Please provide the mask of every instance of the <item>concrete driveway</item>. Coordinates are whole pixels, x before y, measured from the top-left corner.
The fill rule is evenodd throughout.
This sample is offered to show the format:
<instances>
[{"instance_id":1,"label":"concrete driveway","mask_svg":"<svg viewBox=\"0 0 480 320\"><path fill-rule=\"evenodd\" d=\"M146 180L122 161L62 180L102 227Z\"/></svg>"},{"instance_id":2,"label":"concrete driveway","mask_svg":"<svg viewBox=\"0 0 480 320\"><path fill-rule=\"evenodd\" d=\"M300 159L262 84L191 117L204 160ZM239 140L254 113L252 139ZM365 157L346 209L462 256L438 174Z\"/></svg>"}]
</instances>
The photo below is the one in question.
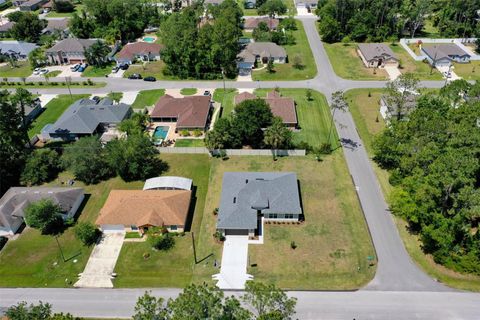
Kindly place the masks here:
<instances>
[{"instance_id":1,"label":"concrete driveway","mask_svg":"<svg viewBox=\"0 0 480 320\"><path fill-rule=\"evenodd\" d=\"M452 81L462 79L462 78L457 75L453 70L453 66L450 70L450 68L446 66L436 66L437 70L442 74L443 78L446 78L446 73L447 75L449 71L451 76L452 77L448 78L448 81Z\"/></svg>"},{"instance_id":2,"label":"concrete driveway","mask_svg":"<svg viewBox=\"0 0 480 320\"><path fill-rule=\"evenodd\" d=\"M123 95L121 100L119 101L122 103L128 104L132 105L135 100L139 92L140 91L131 91L129 92L123 92Z\"/></svg>"},{"instance_id":3,"label":"concrete driveway","mask_svg":"<svg viewBox=\"0 0 480 320\"><path fill-rule=\"evenodd\" d=\"M220 273L212 276L213 280L218 280L217 285L220 289L244 289L247 280L252 280L254 277L246 273L248 260L248 236L227 236L223 246L223 250Z\"/></svg>"},{"instance_id":4,"label":"concrete driveway","mask_svg":"<svg viewBox=\"0 0 480 320\"><path fill-rule=\"evenodd\" d=\"M385 66L384 68L387 73L388 73L389 77L390 80L394 80L401 75L401 73L398 68L399 67L393 66Z\"/></svg>"},{"instance_id":5,"label":"concrete driveway","mask_svg":"<svg viewBox=\"0 0 480 320\"><path fill-rule=\"evenodd\" d=\"M111 280L114 269L122 247L125 235L125 231L117 231L119 232L104 233L98 244L96 244L91 254L83 273L80 274L80 278L74 285L74 287L81 288L113 288L113 284Z\"/></svg>"}]
</instances>

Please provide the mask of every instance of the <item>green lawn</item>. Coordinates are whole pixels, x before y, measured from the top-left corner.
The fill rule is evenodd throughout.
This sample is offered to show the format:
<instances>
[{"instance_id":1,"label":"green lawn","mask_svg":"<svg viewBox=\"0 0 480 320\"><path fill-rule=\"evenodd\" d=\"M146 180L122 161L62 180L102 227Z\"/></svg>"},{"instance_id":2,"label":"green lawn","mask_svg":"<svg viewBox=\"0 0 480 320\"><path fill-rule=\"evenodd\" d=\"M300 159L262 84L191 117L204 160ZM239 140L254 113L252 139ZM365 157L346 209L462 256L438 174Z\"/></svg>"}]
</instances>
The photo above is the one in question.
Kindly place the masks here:
<instances>
[{"instance_id":1,"label":"green lawn","mask_svg":"<svg viewBox=\"0 0 480 320\"><path fill-rule=\"evenodd\" d=\"M50 72L46 75L50 78L56 77L63 72L59 70L55 70Z\"/></svg>"},{"instance_id":2,"label":"green lawn","mask_svg":"<svg viewBox=\"0 0 480 320\"><path fill-rule=\"evenodd\" d=\"M373 136L382 131L385 125L382 118L379 114L379 101L381 93L381 89L355 89L346 92L346 97L349 102L350 110L361 138L369 156L373 155L372 146ZM480 276L462 274L455 272L435 263L430 255L425 255L421 248L421 243L417 236L408 231L405 221L397 217L393 217L396 223L405 246L410 255L417 264L426 272L431 276L452 287L467 290L480 291ZM386 171L381 169L372 161L372 164L386 199L388 198L392 188L388 180L390 174ZM372 94L368 98L368 92ZM379 121L375 121L378 115Z\"/></svg>"},{"instance_id":3,"label":"green lawn","mask_svg":"<svg viewBox=\"0 0 480 320\"><path fill-rule=\"evenodd\" d=\"M225 93L223 89L216 89L213 94L213 99L214 101L222 104L222 117L230 117L234 108L234 97L238 94L238 90L236 89L227 89L226 88Z\"/></svg>"},{"instance_id":4,"label":"green lawn","mask_svg":"<svg viewBox=\"0 0 480 320\"><path fill-rule=\"evenodd\" d=\"M480 61L472 61L469 63L464 64L458 63L454 63L454 67L452 70L459 76L466 80L480 80Z\"/></svg>"},{"instance_id":5,"label":"green lawn","mask_svg":"<svg viewBox=\"0 0 480 320\"><path fill-rule=\"evenodd\" d=\"M324 43L324 47L329 58L331 64L335 72L338 76L346 79L359 80L388 80L388 75L386 71L382 69L366 68L363 63L357 52L357 47L355 43L351 43L346 45L342 43L336 43L332 44Z\"/></svg>"},{"instance_id":6,"label":"green lawn","mask_svg":"<svg viewBox=\"0 0 480 320\"><path fill-rule=\"evenodd\" d=\"M196 94L198 90L195 88L184 88L180 90L180 94L184 95L185 96L194 95Z\"/></svg>"},{"instance_id":7,"label":"green lawn","mask_svg":"<svg viewBox=\"0 0 480 320\"><path fill-rule=\"evenodd\" d=\"M152 106L157 102L159 98L165 94L165 89L154 89L152 90L146 90L140 91L135 100L132 106L135 109L144 108L147 106Z\"/></svg>"},{"instance_id":8,"label":"green lawn","mask_svg":"<svg viewBox=\"0 0 480 320\"><path fill-rule=\"evenodd\" d=\"M389 46L401 61L401 67L400 69L401 73L413 73L417 77L422 80L442 80L442 76L438 70L432 69L428 63L421 61L415 61L401 45L397 44L394 45L390 44Z\"/></svg>"},{"instance_id":9,"label":"green lawn","mask_svg":"<svg viewBox=\"0 0 480 320\"><path fill-rule=\"evenodd\" d=\"M205 144L203 139L176 139L175 146L176 147L205 147Z\"/></svg>"},{"instance_id":10,"label":"green lawn","mask_svg":"<svg viewBox=\"0 0 480 320\"><path fill-rule=\"evenodd\" d=\"M249 245L249 262L257 267L249 267L248 272L258 281L273 282L282 288L297 289L339 290L359 288L371 280L375 272L375 267L368 267L367 257L375 255L368 232L342 153L338 151L319 162L310 157L284 157L274 161L269 157L257 157L243 156L231 157L226 161L216 158L212 159L212 166L209 187L197 250L202 257L212 253L219 262L221 258L221 246L211 237L215 230L216 218L212 212L219 205L223 173L227 171L292 171L298 174L306 223L299 225L265 225L265 243L261 245ZM213 268L211 260L196 266L194 282L212 282L211 275L219 272L218 268ZM290 241L295 241L298 247L295 251L290 248Z\"/></svg>"},{"instance_id":11,"label":"green lawn","mask_svg":"<svg viewBox=\"0 0 480 320\"><path fill-rule=\"evenodd\" d=\"M49 80L48 82L44 81L32 82L25 82L27 83L19 82L10 82L5 85L2 82L2 86L13 88L20 88L18 87L27 88L60 88L67 89L67 86L65 82L56 82ZM86 83L82 82L71 82L70 85L73 88L100 88L106 86L106 82L94 82L90 85Z\"/></svg>"},{"instance_id":12,"label":"green lawn","mask_svg":"<svg viewBox=\"0 0 480 320\"><path fill-rule=\"evenodd\" d=\"M82 74L81 76L84 77L105 77L105 76L110 74L112 70L112 65L113 67L114 63L110 63L103 67L88 66Z\"/></svg>"},{"instance_id":13,"label":"green lawn","mask_svg":"<svg viewBox=\"0 0 480 320\"><path fill-rule=\"evenodd\" d=\"M75 4L75 9L73 12L65 13L59 13L55 11L52 11L47 14L46 17L51 18L71 17L75 13L80 14L82 9L83 9L83 5L81 4L77 4L76 6Z\"/></svg>"},{"instance_id":14,"label":"green lawn","mask_svg":"<svg viewBox=\"0 0 480 320\"><path fill-rule=\"evenodd\" d=\"M193 252L191 233L187 232L183 237L175 237L175 247L169 251L154 251L147 242L136 242L124 243L115 270L118 276L114 282L115 287L183 287L191 283L195 266ZM169 164L169 169L165 175L186 177L192 179L196 191L195 210L191 231L198 235L203 217L209 178L210 164L209 156L204 154L199 155L179 154L162 154L161 158ZM150 257L146 259L142 258L144 253L150 253ZM209 259L210 264L214 261Z\"/></svg>"},{"instance_id":15,"label":"green lawn","mask_svg":"<svg viewBox=\"0 0 480 320\"><path fill-rule=\"evenodd\" d=\"M27 77L31 75L32 71L31 67L29 63L25 61L21 61L17 62L17 66L13 69L9 64L4 66L0 67L0 78L7 77Z\"/></svg>"},{"instance_id":16,"label":"green lawn","mask_svg":"<svg viewBox=\"0 0 480 320\"><path fill-rule=\"evenodd\" d=\"M327 140L329 128L330 130L331 117L329 108L325 98L321 93L312 90L312 101L307 101L305 93L307 89L279 89L282 96L293 98L296 104L296 111L300 129L298 132L294 132L294 142L297 143L302 141L306 142L313 147L318 147ZM338 136L334 128L330 141L333 146L338 146ZM258 96L262 97L266 96L266 93L272 90L264 89L258 89L254 91Z\"/></svg>"},{"instance_id":17,"label":"green lawn","mask_svg":"<svg viewBox=\"0 0 480 320\"><path fill-rule=\"evenodd\" d=\"M54 123L69 106L74 102L82 98L86 98L90 95L77 95L79 94L70 96L71 95L60 95L52 100L45 106L46 108L35 120L32 124L28 134L31 139L35 134L39 134L41 130L46 124L50 123Z\"/></svg>"},{"instance_id":18,"label":"green lawn","mask_svg":"<svg viewBox=\"0 0 480 320\"><path fill-rule=\"evenodd\" d=\"M144 78L149 76L153 76L158 80L166 80L168 79L173 80L173 77L168 77L163 74L163 71L165 67L165 63L161 60L157 61L147 62L142 65L138 64L130 65L129 69L125 71L123 77L127 78L129 76L135 73L141 74Z\"/></svg>"},{"instance_id":19,"label":"green lawn","mask_svg":"<svg viewBox=\"0 0 480 320\"><path fill-rule=\"evenodd\" d=\"M304 80L313 78L317 73L316 66L312 52L309 45L308 40L301 22L297 20L297 27L298 29L292 32L296 40L296 44L284 46L288 56L288 63L282 64L275 64L274 73L269 73L266 69L255 71L253 71L252 76L253 80L273 81L278 80ZM300 57L303 66L300 70L293 67L293 61L296 56Z\"/></svg>"}]
</instances>

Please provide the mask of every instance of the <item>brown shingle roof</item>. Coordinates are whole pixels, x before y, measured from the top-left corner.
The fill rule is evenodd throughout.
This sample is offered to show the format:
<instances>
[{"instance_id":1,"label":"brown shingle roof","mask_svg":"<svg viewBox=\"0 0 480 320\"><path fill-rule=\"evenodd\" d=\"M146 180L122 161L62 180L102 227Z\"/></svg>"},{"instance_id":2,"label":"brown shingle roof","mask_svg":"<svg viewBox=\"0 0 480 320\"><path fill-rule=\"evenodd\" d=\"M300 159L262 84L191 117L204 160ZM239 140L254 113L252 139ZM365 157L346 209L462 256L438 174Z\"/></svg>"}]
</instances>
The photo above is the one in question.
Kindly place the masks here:
<instances>
[{"instance_id":1,"label":"brown shingle roof","mask_svg":"<svg viewBox=\"0 0 480 320\"><path fill-rule=\"evenodd\" d=\"M357 45L359 49L366 60L369 61L380 58L381 57L389 59L391 58L397 60L398 60L396 56L389 46L386 45L382 43L361 43Z\"/></svg>"},{"instance_id":2,"label":"brown shingle roof","mask_svg":"<svg viewBox=\"0 0 480 320\"><path fill-rule=\"evenodd\" d=\"M149 54L149 53L158 55L163 46L159 44L154 43L140 42L134 42L136 43L132 43L126 44L118 54L118 57L124 59L133 59L135 55Z\"/></svg>"},{"instance_id":3,"label":"brown shingle roof","mask_svg":"<svg viewBox=\"0 0 480 320\"><path fill-rule=\"evenodd\" d=\"M210 108L210 96L190 96L182 98L175 98L169 95L164 95L159 99L150 115L153 118L177 118L177 127L192 128L202 128L206 126L207 121Z\"/></svg>"},{"instance_id":4,"label":"brown shingle roof","mask_svg":"<svg viewBox=\"0 0 480 320\"><path fill-rule=\"evenodd\" d=\"M279 20L277 19L265 17L260 17L262 18L246 18L244 24L244 28L247 29L253 29L257 28L260 22L265 22L270 29L271 30L273 30L277 28L279 24Z\"/></svg>"},{"instance_id":5,"label":"brown shingle roof","mask_svg":"<svg viewBox=\"0 0 480 320\"><path fill-rule=\"evenodd\" d=\"M118 224L127 226L134 225L139 227L148 225L155 226L160 226L179 225L184 226L186 221L190 204L191 194L191 190L112 190L109 195L96 221L96 225L109 224Z\"/></svg>"},{"instance_id":6,"label":"brown shingle roof","mask_svg":"<svg viewBox=\"0 0 480 320\"><path fill-rule=\"evenodd\" d=\"M295 102L292 98L282 97L277 91L268 92L265 100L269 106L274 116L282 118L284 124L296 124L298 123L295 106ZM245 92L234 97L235 104L238 104L246 100L256 99L257 97L253 94Z\"/></svg>"}]
</instances>

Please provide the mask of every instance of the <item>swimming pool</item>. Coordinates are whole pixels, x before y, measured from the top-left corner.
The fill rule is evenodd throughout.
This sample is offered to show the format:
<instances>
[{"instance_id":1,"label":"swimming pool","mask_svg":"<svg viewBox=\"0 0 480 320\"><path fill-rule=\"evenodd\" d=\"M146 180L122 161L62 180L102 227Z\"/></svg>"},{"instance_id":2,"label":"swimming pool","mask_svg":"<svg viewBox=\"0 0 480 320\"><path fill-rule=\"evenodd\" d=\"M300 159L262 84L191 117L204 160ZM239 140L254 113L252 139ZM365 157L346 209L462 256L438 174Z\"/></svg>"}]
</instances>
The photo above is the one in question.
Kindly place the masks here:
<instances>
[{"instance_id":1,"label":"swimming pool","mask_svg":"<svg viewBox=\"0 0 480 320\"><path fill-rule=\"evenodd\" d=\"M145 42L151 43L155 42L156 38L154 37L144 37L143 40Z\"/></svg>"},{"instance_id":2,"label":"swimming pool","mask_svg":"<svg viewBox=\"0 0 480 320\"><path fill-rule=\"evenodd\" d=\"M168 134L169 128L168 126L157 126L154 131L153 134L153 138L154 136L155 140L165 140Z\"/></svg>"}]
</instances>

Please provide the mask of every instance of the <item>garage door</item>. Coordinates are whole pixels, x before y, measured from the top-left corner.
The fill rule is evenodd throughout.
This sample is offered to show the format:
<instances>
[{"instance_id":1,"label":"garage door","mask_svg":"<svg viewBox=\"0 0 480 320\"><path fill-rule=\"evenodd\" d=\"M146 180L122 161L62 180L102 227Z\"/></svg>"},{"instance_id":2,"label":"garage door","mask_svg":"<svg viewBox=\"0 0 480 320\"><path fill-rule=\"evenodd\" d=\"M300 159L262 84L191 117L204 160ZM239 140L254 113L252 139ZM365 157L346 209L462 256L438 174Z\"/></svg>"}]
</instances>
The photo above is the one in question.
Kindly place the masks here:
<instances>
[{"instance_id":1,"label":"garage door","mask_svg":"<svg viewBox=\"0 0 480 320\"><path fill-rule=\"evenodd\" d=\"M101 225L101 230L102 228L103 233L114 233L125 232L124 226L122 225Z\"/></svg>"},{"instance_id":2,"label":"garage door","mask_svg":"<svg viewBox=\"0 0 480 320\"><path fill-rule=\"evenodd\" d=\"M227 229L226 231L226 235L248 235L248 230L246 229L237 229L239 230L233 229Z\"/></svg>"}]
</instances>

